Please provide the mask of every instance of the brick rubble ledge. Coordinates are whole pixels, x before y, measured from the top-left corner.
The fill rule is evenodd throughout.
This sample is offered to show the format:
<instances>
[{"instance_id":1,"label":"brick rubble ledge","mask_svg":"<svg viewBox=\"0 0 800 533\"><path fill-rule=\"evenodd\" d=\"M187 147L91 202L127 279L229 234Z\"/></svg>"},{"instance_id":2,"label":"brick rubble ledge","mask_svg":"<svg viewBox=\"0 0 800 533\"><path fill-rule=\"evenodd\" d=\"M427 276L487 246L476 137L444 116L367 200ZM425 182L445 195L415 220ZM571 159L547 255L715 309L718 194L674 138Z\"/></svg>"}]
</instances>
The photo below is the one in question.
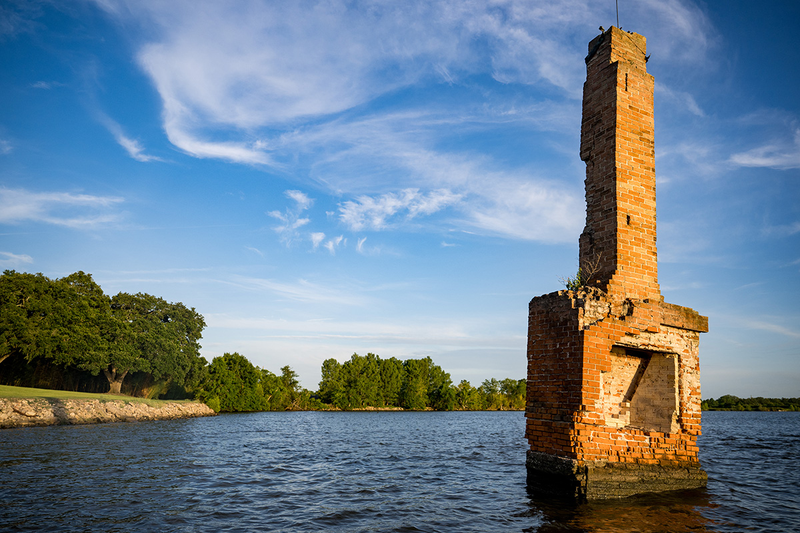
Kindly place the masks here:
<instances>
[{"instance_id":1,"label":"brick rubble ledge","mask_svg":"<svg viewBox=\"0 0 800 533\"><path fill-rule=\"evenodd\" d=\"M0 428L7 428L72 424L80 424L160 420L212 416L217 413L201 402L182 403L172 402L153 407L145 402L78 399L48 399L44 398L28 399L0 399Z\"/></svg>"}]
</instances>

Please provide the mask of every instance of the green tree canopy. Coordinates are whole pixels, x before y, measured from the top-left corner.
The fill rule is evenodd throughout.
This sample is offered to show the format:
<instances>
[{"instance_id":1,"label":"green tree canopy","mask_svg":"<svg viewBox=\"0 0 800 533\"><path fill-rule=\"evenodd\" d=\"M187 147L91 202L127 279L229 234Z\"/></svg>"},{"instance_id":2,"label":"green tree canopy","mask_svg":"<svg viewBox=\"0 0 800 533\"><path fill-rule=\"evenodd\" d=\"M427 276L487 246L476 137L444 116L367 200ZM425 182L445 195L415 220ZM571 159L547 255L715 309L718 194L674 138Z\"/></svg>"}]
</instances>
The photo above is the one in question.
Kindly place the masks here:
<instances>
[{"instance_id":1,"label":"green tree canopy","mask_svg":"<svg viewBox=\"0 0 800 533\"><path fill-rule=\"evenodd\" d=\"M453 410L456 398L456 392L451 381L450 374L446 372L439 366L434 364L430 358L427 358L428 366L428 399L427 406L436 410Z\"/></svg>"},{"instance_id":2,"label":"green tree canopy","mask_svg":"<svg viewBox=\"0 0 800 533\"><path fill-rule=\"evenodd\" d=\"M185 384L188 378L195 377L206 361L199 356L199 341L205 325L203 317L193 308L189 309L181 303L170 303L160 298L144 293L135 294L119 293L111 299L112 315L116 321L114 349L107 352L107 356L94 359L86 366L95 373L102 370L111 384L112 390L119 387L127 372L142 371L152 374L156 379L168 379L176 383Z\"/></svg>"},{"instance_id":3,"label":"green tree canopy","mask_svg":"<svg viewBox=\"0 0 800 533\"><path fill-rule=\"evenodd\" d=\"M468 380L462 380L456 388L455 401L456 408L460 410L482 410L484 406L483 398L479 391L473 387L471 385Z\"/></svg>"},{"instance_id":4,"label":"green tree canopy","mask_svg":"<svg viewBox=\"0 0 800 533\"><path fill-rule=\"evenodd\" d=\"M400 406L400 397L403 381L403 362L394 357L386 359L381 359L378 357L380 364L380 381L381 383L380 390L383 396L384 405L389 406Z\"/></svg>"},{"instance_id":5,"label":"green tree canopy","mask_svg":"<svg viewBox=\"0 0 800 533\"><path fill-rule=\"evenodd\" d=\"M434 363L430 357L401 361L396 358L383 359L369 352L365 357L354 353L347 362L340 363L334 359L328 359L323 362L321 370L322 378L319 385L319 397L321 401L338 409L356 409L368 407L400 407L411 410L441 410L524 409L526 380L505 379L501 381L493 378L485 381L477 390L464 379L457 387L453 385L450 374Z\"/></svg>"},{"instance_id":6,"label":"green tree canopy","mask_svg":"<svg viewBox=\"0 0 800 533\"><path fill-rule=\"evenodd\" d=\"M123 380L129 373L138 371L150 373L154 378L167 380L183 385L190 379L197 379L206 361L199 356L199 341L205 324L202 315L180 303L169 303L160 298L142 293L131 295L122 292L113 298L106 296L90 274L78 272L57 280L51 280L40 274L34 275L6 271L0 278L0 362L15 352L23 355L29 362L38 357L48 358L58 365L71 366L97 374L103 371L110 384L110 392L119 393Z\"/></svg>"},{"instance_id":7,"label":"green tree canopy","mask_svg":"<svg viewBox=\"0 0 800 533\"><path fill-rule=\"evenodd\" d=\"M346 396L344 393L344 385L342 381L342 366L335 358L329 358L322 363L321 372L322 379L319 384L319 393L320 399L324 402L335 406L341 409L346 407Z\"/></svg>"},{"instance_id":8,"label":"green tree canopy","mask_svg":"<svg viewBox=\"0 0 800 533\"><path fill-rule=\"evenodd\" d=\"M266 410L267 405L260 382L262 373L243 356L235 352L233 353L226 353L222 356L214 358L208 368L207 375L202 387L202 399L217 406L219 410L227 412L252 411Z\"/></svg>"},{"instance_id":9,"label":"green tree canopy","mask_svg":"<svg viewBox=\"0 0 800 533\"><path fill-rule=\"evenodd\" d=\"M38 357L52 356L55 352L59 337L55 322L59 319L56 314L53 282L41 274L18 273L12 270L6 270L0 278L0 363L15 353L22 354L28 362Z\"/></svg>"},{"instance_id":10,"label":"green tree canopy","mask_svg":"<svg viewBox=\"0 0 800 533\"><path fill-rule=\"evenodd\" d=\"M22 354L29 362L38 357L50 358L57 364L78 366L108 351L109 337L115 326L110 315L110 302L89 274L77 272L59 280L51 280L40 274L36 275L6 271L0 278L0 335L2 340L0 362L15 352Z\"/></svg>"}]
</instances>

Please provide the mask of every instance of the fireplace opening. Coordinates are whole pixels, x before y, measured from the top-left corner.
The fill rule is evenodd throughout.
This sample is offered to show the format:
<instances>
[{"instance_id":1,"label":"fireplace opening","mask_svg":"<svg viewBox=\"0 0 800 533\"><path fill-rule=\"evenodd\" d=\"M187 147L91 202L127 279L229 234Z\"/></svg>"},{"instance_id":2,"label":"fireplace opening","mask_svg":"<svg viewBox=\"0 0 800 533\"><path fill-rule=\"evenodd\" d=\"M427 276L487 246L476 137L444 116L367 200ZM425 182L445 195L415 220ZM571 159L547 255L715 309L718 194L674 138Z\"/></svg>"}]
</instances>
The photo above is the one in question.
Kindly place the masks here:
<instances>
[{"instance_id":1,"label":"fireplace opening","mask_svg":"<svg viewBox=\"0 0 800 533\"><path fill-rule=\"evenodd\" d=\"M677 356L673 353L654 352L619 346L614 346L611 351L611 370L602 373L602 405L606 426L621 428L627 427L666 433L677 433L679 429L678 422L678 401Z\"/></svg>"}]
</instances>

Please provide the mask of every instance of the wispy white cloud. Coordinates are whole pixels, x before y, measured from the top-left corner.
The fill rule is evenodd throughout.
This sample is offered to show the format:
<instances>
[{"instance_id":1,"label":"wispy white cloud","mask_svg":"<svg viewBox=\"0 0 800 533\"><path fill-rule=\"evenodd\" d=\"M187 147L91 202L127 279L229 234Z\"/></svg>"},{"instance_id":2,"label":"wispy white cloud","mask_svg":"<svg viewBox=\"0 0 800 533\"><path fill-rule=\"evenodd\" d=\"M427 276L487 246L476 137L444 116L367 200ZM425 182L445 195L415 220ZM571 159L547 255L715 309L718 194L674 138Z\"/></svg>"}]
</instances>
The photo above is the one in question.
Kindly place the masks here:
<instances>
[{"instance_id":1,"label":"wispy white cloud","mask_svg":"<svg viewBox=\"0 0 800 533\"><path fill-rule=\"evenodd\" d=\"M238 162L273 164L274 137L260 133L259 128L292 128L300 121L328 117L354 108L390 92L424 82L453 84L474 74L489 74L502 83L547 84L576 99L580 95L586 34L613 20L612 6L586 0L557 0L542 4L519 0L472 2L453 0L370 4L369 8L336 1L319 4L254 2L231 8L217 3L177 2L96 0L111 16L137 19L149 27L148 42L140 42L138 60L162 97L165 132L173 144L196 157L216 157ZM649 35L666 59L701 61L709 45L709 25L704 14L691 3L679 0L650 0L633 5L628 16ZM231 127L239 132L238 139L231 139Z\"/></svg>"},{"instance_id":2,"label":"wispy white cloud","mask_svg":"<svg viewBox=\"0 0 800 533\"><path fill-rule=\"evenodd\" d=\"M406 220L412 219L419 215L429 215L456 203L461 199L461 195L442 189L425 194L416 189L406 189L397 193L388 193L375 197L364 195L358 197L354 200L345 201L340 206L340 220L346 224L349 228L356 231L366 229L378 230L386 228L390 223L390 219L399 213L403 213Z\"/></svg>"},{"instance_id":3,"label":"wispy white cloud","mask_svg":"<svg viewBox=\"0 0 800 533\"><path fill-rule=\"evenodd\" d=\"M120 125L115 121L102 112L97 112L98 119L114 137L118 144L124 148L128 152L129 156L136 160L142 162L161 161L163 160L155 156L148 155L144 153L144 148L138 140L128 137L125 133Z\"/></svg>"},{"instance_id":4,"label":"wispy white cloud","mask_svg":"<svg viewBox=\"0 0 800 533\"><path fill-rule=\"evenodd\" d=\"M0 4L0 42L9 38L12 38L22 33L27 33L35 31L37 24L36 19L40 17L43 13L42 7L38 2L18 1L5 1Z\"/></svg>"},{"instance_id":5,"label":"wispy white cloud","mask_svg":"<svg viewBox=\"0 0 800 533\"><path fill-rule=\"evenodd\" d=\"M776 333L794 338L800 338L800 330L788 328L775 322L762 320L746 319L741 319L739 322L743 325L750 328L760 330Z\"/></svg>"},{"instance_id":6,"label":"wispy white cloud","mask_svg":"<svg viewBox=\"0 0 800 533\"><path fill-rule=\"evenodd\" d=\"M260 250L254 247L249 247L248 245L245 249L254 253L260 256L260 257L264 257L264 253Z\"/></svg>"},{"instance_id":7,"label":"wispy white cloud","mask_svg":"<svg viewBox=\"0 0 800 533\"><path fill-rule=\"evenodd\" d=\"M537 240L545 242L563 242L576 238L582 229L584 208L581 196L562 187L546 182L532 182L509 179L484 192L484 201L467 214L465 221L475 229L500 235L529 240Z\"/></svg>"},{"instance_id":8,"label":"wispy white cloud","mask_svg":"<svg viewBox=\"0 0 800 533\"><path fill-rule=\"evenodd\" d=\"M26 254L16 254L9 252L0 252L0 267L5 268L13 268L25 264L29 264L33 262L33 258Z\"/></svg>"},{"instance_id":9,"label":"wispy white cloud","mask_svg":"<svg viewBox=\"0 0 800 533\"><path fill-rule=\"evenodd\" d=\"M301 233L300 229L310 223L312 219L301 216L306 210L310 209L314 201L301 191L295 190L287 190L284 194L293 201L293 205L286 208L283 212L273 211L266 213L282 223L273 229L279 234L281 242L289 246L295 241L309 239L312 244L312 250L316 250L321 246L326 249L334 256L337 249L346 244L347 240L343 234L325 241L326 236L325 232L317 232Z\"/></svg>"},{"instance_id":10,"label":"wispy white cloud","mask_svg":"<svg viewBox=\"0 0 800 533\"><path fill-rule=\"evenodd\" d=\"M380 243L376 245L367 245L368 237L362 237L357 239L356 252L365 256L371 256L388 255L397 256L401 255L398 251L389 246L384 243Z\"/></svg>"},{"instance_id":11,"label":"wispy white cloud","mask_svg":"<svg viewBox=\"0 0 800 533\"><path fill-rule=\"evenodd\" d=\"M10 142L4 139L0 139L0 154L6 155L12 152L13 148Z\"/></svg>"},{"instance_id":12,"label":"wispy white cloud","mask_svg":"<svg viewBox=\"0 0 800 533\"><path fill-rule=\"evenodd\" d=\"M462 213L452 223L458 227L515 238L556 242L574 239L579 232L583 221L582 191L571 189L555 181L540 177L535 172L525 169L517 171L499 170L491 162L466 155L441 153L408 147L404 164L431 183L440 183L458 191L458 202L453 205Z\"/></svg>"},{"instance_id":13,"label":"wispy white cloud","mask_svg":"<svg viewBox=\"0 0 800 533\"><path fill-rule=\"evenodd\" d=\"M335 189L344 191L367 187L384 189L401 180L414 186L398 191L374 194L361 194L339 204L339 220L352 230L377 230L399 228L426 215L448 210L447 224L474 231L487 232L508 237L557 242L574 239L579 232L582 221L582 190L569 188L527 169L513 171L499 170L495 162L479 153L437 151L428 148L430 133L421 133L420 124L439 123L449 129L465 129L464 118L418 113L366 118L346 124L336 122L304 132L295 132L285 141L309 146L324 146L335 141L347 147L326 158L320 157L315 177ZM526 122L529 116L521 113L501 120ZM469 122L479 121L481 117L470 115ZM379 170L388 166L392 171L384 174ZM358 182L345 176L357 176Z\"/></svg>"},{"instance_id":14,"label":"wispy white cloud","mask_svg":"<svg viewBox=\"0 0 800 533\"><path fill-rule=\"evenodd\" d=\"M284 193L288 198L294 201L294 205L286 208L283 213L277 210L266 213L270 216L280 221L281 224L273 228L280 235L280 240L288 246L300 236L299 228L311 222L309 218L301 218L302 213L313 205L313 200L300 191L294 190L289 190Z\"/></svg>"},{"instance_id":15,"label":"wispy white cloud","mask_svg":"<svg viewBox=\"0 0 800 533\"><path fill-rule=\"evenodd\" d=\"M346 240L343 235L339 235L339 236L329 240L323 245L332 255L335 255L336 249L341 245L346 244Z\"/></svg>"},{"instance_id":16,"label":"wispy white cloud","mask_svg":"<svg viewBox=\"0 0 800 533\"><path fill-rule=\"evenodd\" d=\"M314 320L292 320L216 315L205 315L209 325L218 328L227 328L239 330L258 330L260 334L272 338L288 338L295 339L310 338L317 339L358 340L371 343L399 344L436 346L443 348L450 347L519 348L520 343L524 343L524 335L492 335L484 321L452 321L426 317L422 320L399 323L395 321L340 320L336 319Z\"/></svg>"},{"instance_id":17,"label":"wispy white cloud","mask_svg":"<svg viewBox=\"0 0 800 533\"><path fill-rule=\"evenodd\" d=\"M185 152L197 158L213 158L231 161L236 163L253 164L273 164L271 157L267 154L252 147L254 143L211 141L199 140L195 135L185 132L182 126L176 125L177 119L168 115L165 120L165 128L168 138L171 143Z\"/></svg>"},{"instance_id":18,"label":"wispy white cloud","mask_svg":"<svg viewBox=\"0 0 800 533\"><path fill-rule=\"evenodd\" d=\"M683 108L690 113L701 118L705 116L704 112L697 103L694 97L689 93L671 89L664 84L659 82L655 83L655 96L658 98L663 98Z\"/></svg>"},{"instance_id":19,"label":"wispy white cloud","mask_svg":"<svg viewBox=\"0 0 800 533\"><path fill-rule=\"evenodd\" d=\"M285 192L286 196L293 200L297 203L297 208L301 210L305 210L310 208L313 204L313 199L311 199L304 193L300 191L296 190L289 190Z\"/></svg>"},{"instance_id":20,"label":"wispy white cloud","mask_svg":"<svg viewBox=\"0 0 800 533\"><path fill-rule=\"evenodd\" d=\"M75 228L90 228L119 220L119 214L111 210L125 199L118 197L108 197L60 192L34 192L23 189L0 188L0 223L17 224L24 222L39 222Z\"/></svg>"},{"instance_id":21,"label":"wispy white cloud","mask_svg":"<svg viewBox=\"0 0 800 533\"><path fill-rule=\"evenodd\" d=\"M313 249L317 249L322 242L325 238L325 233L321 232L314 232L309 236L311 237L312 245Z\"/></svg>"},{"instance_id":22,"label":"wispy white cloud","mask_svg":"<svg viewBox=\"0 0 800 533\"><path fill-rule=\"evenodd\" d=\"M711 48L718 44L719 37L710 20L695 2L683 0L644 0L636 2L630 2L621 7L620 25L624 28L636 28L636 32L648 37L648 51L656 53L659 58L669 62L698 63L706 60L706 55Z\"/></svg>"},{"instance_id":23,"label":"wispy white cloud","mask_svg":"<svg viewBox=\"0 0 800 533\"><path fill-rule=\"evenodd\" d=\"M52 81L49 82L45 81L38 81L30 85L31 88L41 89L48 90L56 87L60 87L64 85L63 83Z\"/></svg>"},{"instance_id":24,"label":"wispy white cloud","mask_svg":"<svg viewBox=\"0 0 800 533\"><path fill-rule=\"evenodd\" d=\"M717 138L702 134L687 140L686 135L681 135L680 139L673 144L666 143L659 146L656 153L657 167L657 184L664 184L676 181L680 182L690 178L712 179L724 175L730 168L725 159L727 155L725 145Z\"/></svg>"},{"instance_id":25,"label":"wispy white cloud","mask_svg":"<svg viewBox=\"0 0 800 533\"><path fill-rule=\"evenodd\" d=\"M762 231L764 235L781 237L794 235L795 234L800 233L800 221L796 221L785 224L777 225L771 225L764 227Z\"/></svg>"},{"instance_id":26,"label":"wispy white cloud","mask_svg":"<svg viewBox=\"0 0 800 533\"><path fill-rule=\"evenodd\" d=\"M764 167L782 170L795 169L800 168L800 128L796 128L793 133L793 139L784 139L774 140L764 145L739 153L735 154L730 157L730 162L738 166L753 167Z\"/></svg>"},{"instance_id":27,"label":"wispy white cloud","mask_svg":"<svg viewBox=\"0 0 800 533\"><path fill-rule=\"evenodd\" d=\"M346 288L340 289L316 283L303 279L299 279L294 282L284 282L267 279L237 276L232 278L231 283L250 290L261 290L273 293L288 300L309 303L331 303L339 305L356 306L363 306L369 303L369 299L361 295L355 290Z\"/></svg>"}]
</instances>

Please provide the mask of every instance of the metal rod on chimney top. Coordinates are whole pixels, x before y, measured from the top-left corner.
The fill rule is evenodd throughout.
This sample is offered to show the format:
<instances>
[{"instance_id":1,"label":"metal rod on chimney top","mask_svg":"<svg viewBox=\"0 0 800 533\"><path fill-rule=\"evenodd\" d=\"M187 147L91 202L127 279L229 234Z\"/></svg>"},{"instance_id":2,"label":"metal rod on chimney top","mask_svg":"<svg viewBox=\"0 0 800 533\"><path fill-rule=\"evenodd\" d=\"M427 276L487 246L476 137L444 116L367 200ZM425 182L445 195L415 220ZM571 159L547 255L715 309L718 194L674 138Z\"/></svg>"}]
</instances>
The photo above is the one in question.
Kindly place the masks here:
<instances>
[{"instance_id":1,"label":"metal rod on chimney top","mask_svg":"<svg viewBox=\"0 0 800 533\"><path fill-rule=\"evenodd\" d=\"M617 27L620 28L619 21L619 15L618 0L615 0L616 10L616 17Z\"/></svg>"}]
</instances>

